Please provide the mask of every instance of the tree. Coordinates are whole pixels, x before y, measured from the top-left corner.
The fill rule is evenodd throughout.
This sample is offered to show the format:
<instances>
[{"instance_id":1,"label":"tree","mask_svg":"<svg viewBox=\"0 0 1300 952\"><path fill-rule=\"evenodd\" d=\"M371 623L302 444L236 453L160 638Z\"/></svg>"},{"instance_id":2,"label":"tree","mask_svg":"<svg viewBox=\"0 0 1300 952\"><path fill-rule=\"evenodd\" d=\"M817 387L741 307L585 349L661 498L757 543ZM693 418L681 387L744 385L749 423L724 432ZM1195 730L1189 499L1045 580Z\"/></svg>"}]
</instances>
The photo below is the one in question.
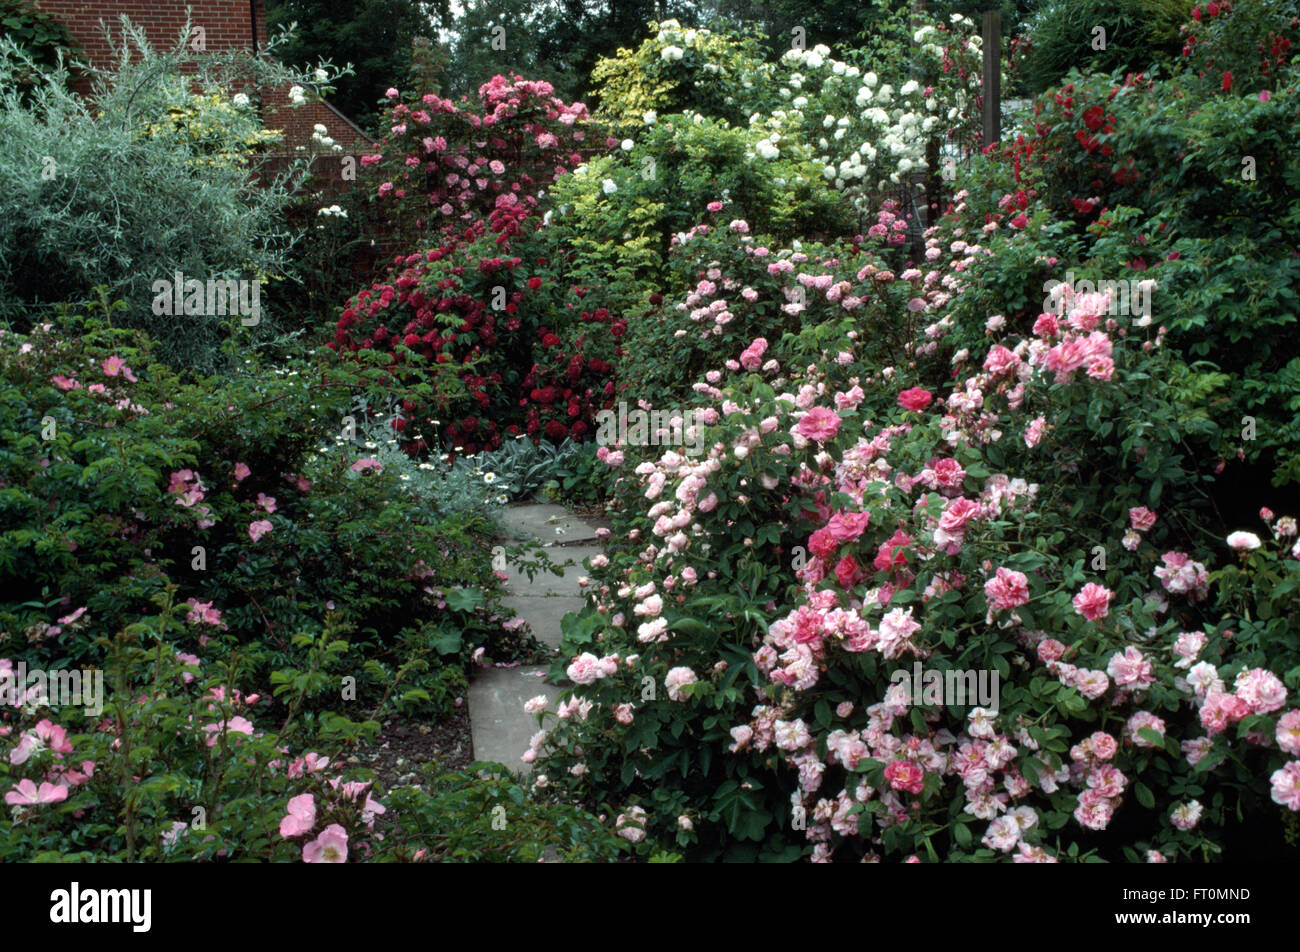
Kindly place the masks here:
<instances>
[{"instance_id":1,"label":"tree","mask_svg":"<svg viewBox=\"0 0 1300 952\"><path fill-rule=\"evenodd\" d=\"M337 65L352 63L354 74L341 78L330 102L365 129L374 133L385 89L406 82L412 67L412 45L416 38L433 34L433 17L445 14L446 0L430 4L418 0L269 0L267 12L268 28L272 33L294 22L298 23L293 40L281 47L278 53L288 66L301 67L326 59Z\"/></svg>"}]
</instances>

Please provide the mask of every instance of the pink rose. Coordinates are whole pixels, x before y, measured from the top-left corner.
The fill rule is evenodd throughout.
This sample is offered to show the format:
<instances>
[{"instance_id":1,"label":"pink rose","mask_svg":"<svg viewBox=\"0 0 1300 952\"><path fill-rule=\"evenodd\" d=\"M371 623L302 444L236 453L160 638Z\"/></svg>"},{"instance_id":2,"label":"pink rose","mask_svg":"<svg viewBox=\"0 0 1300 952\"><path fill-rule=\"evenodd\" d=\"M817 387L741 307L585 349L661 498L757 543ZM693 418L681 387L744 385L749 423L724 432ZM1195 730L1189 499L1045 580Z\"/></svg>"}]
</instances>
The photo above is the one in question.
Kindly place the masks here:
<instances>
[{"instance_id":1,"label":"pink rose","mask_svg":"<svg viewBox=\"0 0 1300 952\"><path fill-rule=\"evenodd\" d=\"M1072 600L1076 612L1091 622L1108 616L1109 603L1113 595L1108 589L1095 583L1087 583Z\"/></svg>"},{"instance_id":2,"label":"pink rose","mask_svg":"<svg viewBox=\"0 0 1300 952\"><path fill-rule=\"evenodd\" d=\"M834 411L824 407L813 407L804 416L795 427L795 432L809 439L821 443L834 438L838 431L842 420Z\"/></svg>"},{"instance_id":3,"label":"pink rose","mask_svg":"<svg viewBox=\"0 0 1300 952\"><path fill-rule=\"evenodd\" d=\"M316 840L306 844L303 849L303 861L307 863L345 863L348 855L348 837L344 828L337 824L332 824L325 829Z\"/></svg>"},{"instance_id":4,"label":"pink rose","mask_svg":"<svg viewBox=\"0 0 1300 952\"><path fill-rule=\"evenodd\" d=\"M997 612L1011 610L1028 602L1029 598L1026 576L1020 572L999 567L992 578L985 583L985 591L991 612Z\"/></svg>"},{"instance_id":5,"label":"pink rose","mask_svg":"<svg viewBox=\"0 0 1300 952\"><path fill-rule=\"evenodd\" d=\"M1140 532L1149 530L1155 523L1158 515L1145 507L1136 507L1129 510L1129 515L1133 529Z\"/></svg>"},{"instance_id":6,"label":"pink rose","mask_svg":"<svg viewBox=\"0 0 1300 952\"><path fill-rule=\"evenodd\" d=\"M933 396L929 391L919 388L912 388L900 392L898 399L898 405L908 410L919 412L924 410L933 401Z\"/></svg>"}]
</instances>

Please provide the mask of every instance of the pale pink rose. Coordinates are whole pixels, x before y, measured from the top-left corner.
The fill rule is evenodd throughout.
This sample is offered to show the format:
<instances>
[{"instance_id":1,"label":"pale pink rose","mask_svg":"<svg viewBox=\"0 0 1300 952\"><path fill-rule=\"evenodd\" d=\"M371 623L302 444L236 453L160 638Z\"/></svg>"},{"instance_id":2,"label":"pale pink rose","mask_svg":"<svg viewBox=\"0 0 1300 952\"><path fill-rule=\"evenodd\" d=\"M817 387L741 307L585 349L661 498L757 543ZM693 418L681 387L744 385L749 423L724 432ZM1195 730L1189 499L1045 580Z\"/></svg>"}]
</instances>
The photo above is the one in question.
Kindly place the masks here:
<instances>
[{"instance_id":1,"label":"pale pink rose","mask_svg":"<svg viewBox=\"0 0 1300 952\"><path fill-rule=\"evenodd\" d=\"M676 701L681 700L681 689L696 682L698 678L690 667L679 666L669 670L665 678L665 687L671 700Z\"/></svg>"},{"instance_id":2,"label":"pale pink rose","mask_svg":"<svg viewBox=\"0 0 1300 952\"><path fill-rule=\"evenodd\" d=\"M1270 713L1284 707L1288 695L1285 685L1270 671L1260 668L1255 668L1247 671L1243 671L1237 676L1234 687L1234 693L1250 707L1252 713L1259 714Z\"/></svg>"},{"instance_id":3,"label":"pale pink rose","mask_svg":"<svg viewBox=\"0 0 1300 952\"><path fill-rule=\"evenodd\" d=\"M1175 805L1170 814L1170 820L1175 827L1182 831L1188 831L1194 828L1198 823L1203 811L1202 805L1196 799L1188 802Z\"/></svg>"},{"instance_id":4,"label":"pale pink rose","mask_svg":"<svg viewBox=\"0 0 1300 952\"><path fill-rule=\"evenodd\" d=\"M1118 749L1118 744L1115 738L1109 733L1099 731L1094 733L1089 737L1090 746L1094 755L1098 760L1107 761L1113 757Z\"/></svg>"},{"instance_id":5,"label":"pale pink rose","mask_svg":"<svg viewBox=\"0 0 1300 952\"><path fill-rule=\"evenodd\" d=\"M307 863L345 863L348 855L348 836L343 827L337 824L331 824L313 841L304 845L303 852L303 861Z\"/></svg>"},{"instance_id":6,"label":"pale pink rose","mask_svg":"<svg viewBox=\"0 0 1300 952\"><path fill-rule=\"evenodd\" d=\"M18 782L13 789L5 794L5 802L13 806L24 806L49 804L61 802L67 799L69 788L65 785L42 782L38 788L32 780L24 778Z\"/></svg>"},{"instance_id":7,"label":"pale pink rose","mask_svg":"<svg viewBox=\"0 0 1300 952\"><path fill-rule=\"evenodd\" d=\"M1108 674L1114 679L1116 684L1122 686L1133 686L1140 690L1153 684L1152 665L1136 647L1129 645L1123 653L1116 652L1110 659L1107 668Z\"/></svg>"},{"instance_id":8,"label":"pale pink rose","mask_svg":"<svg viewBox=\"0 0 1300 952\"><path fill-rule=\"evenodd\" d=\"M282 837L287 838L303 834L311 830L316 821L316 808L313 794L307 793L290 799L288 803L287 814L280 822L280 833Z\"/></svg>"},{"instance_id":9,"label":"pale pink rose","mask_svg":"<svg viewBox=\"0 0 1300 952\"><path fill-rule=\"evenodd\" d=\"M253 542L257 542L265 535L273 530L273 524L267 520L258 520L251 523L248 528L248 534Z\"/></svg>"},{"instance_id":10,"label":"pale pink rose","mask_svg":"<svg viewBox=\"0 0 1300 952\"><path fill-rule=\"evenodd\" d=\"M1296 812L1300 812L1300 760L1290 762L1272 774L1270 778L1271 788L1271 797L1274 802Z\"/></svg>"},{"instance_id":11,"label":"pale pink rose","mask_svg":"<svg viewBox=\"0 0 1300 952\"><path fill-rule=\"evenodd\" d=\"M1242 531L1237 531L1228 535L1226 541L1229 547L1237 551L1252 551L1260 548L1261 542L1260 537L1253 533Z\"/></svg>"},{"instance_id":12,"label":"pale pink rose","mask_svg":"<svg viewBox=\"0 0 1300 952\"><path fill-rule=\"evenodd\" d=\"M1135 746L1148 748L1156 746L1141 736L1138 732L1144 729L1150 729L1164 738L1166 730L1164 721L1149 711L1139 711L1130 717L1126 725L1126 735Z\"/></svg>"},{"instance_id":13,"label":"pale pink rose","mask_svg":"<svg viewBox=\"0 0 1300 952\"><path fill-rule=\"evenodd\" d=\"M525 703L524 708L526 714L533 715L545 710L549 701L545 695L538 695L531 698Z\"/></svg>"},{"instance_id":14,"label":"pale pink rose","mask_svg":"<svg viewBox=\"0 0 1300 952\"><path fill-rule=\"evenodd\" d=\"M1285 753L1295 756L1300 756L1300 709L1292 709L1280 717L1276 729L1276 740L1280 749Z\"/></svg>"},{"instance_id":15,"label":"pale pink rose","mask_svg":"<svg viewBox=\"0 0 1300 952\"><path fill-rule=\"evenodd\" d=\"M588 685L605 676L606 668L596 656L588 652L584 652L569 665L566 672L568 677L577 684Z\"/></svg>"},{"instance_id":16,"label":"pale pink rose","mask_svg":"<svg viewBox=\"0 0 1300 952\"><path fill-rule=\"evenodd\" d=\"M251 474L250 468L242 462L237 462L234 467L234 476L236 484L240 483Z\"/></svg>"},{"instance_id":17,"label":"pale pink rose","mask_svg":"<svg viewBox=\"0 0 1300 952\"><path fill-rule=\"evenodd\" d=\"M747 725L738 725L729 730L734 742L729 749L733 752L743 749L748 746L753 736L753 729Z\"/></svg>"},{"instance_id":18,"label":"pale pink rose","mask_svg":"<svg viewBox=\"0 0 1300 952\"><path fill-rule=\"evenodd\" d=\"M621 724L625 725L632 724L634 717L633 708L631 704L625 703L614 706L613 711L616 721Z\"/></svg>"}]
</instances>

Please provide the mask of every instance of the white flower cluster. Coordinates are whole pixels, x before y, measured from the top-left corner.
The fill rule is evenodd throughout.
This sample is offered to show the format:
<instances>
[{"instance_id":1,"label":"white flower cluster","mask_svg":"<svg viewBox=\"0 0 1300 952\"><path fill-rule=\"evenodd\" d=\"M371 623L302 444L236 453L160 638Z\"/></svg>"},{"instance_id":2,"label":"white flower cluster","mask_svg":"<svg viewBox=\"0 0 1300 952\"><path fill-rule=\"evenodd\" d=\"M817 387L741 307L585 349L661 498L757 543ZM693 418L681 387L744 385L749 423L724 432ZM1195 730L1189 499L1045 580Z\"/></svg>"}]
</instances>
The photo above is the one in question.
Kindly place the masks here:
<instances>
[{"instance_id":1,"label":"white flower cluster","mask_svg":"<svg viewBox=\"0 0 1300 952\"><path fill-rule=\"evenodd\" d=\"M313 128L312 139L324 147L331 149L336 152L342 152L342 146L334 141L333 138L327 135L327 129L323 124L317 123Z\"/></svg>"},{"instance_id":2,"label":"white flower cluster","mask_svg":"<svg viewBox=\"0 0 1300 952\"><path fill-rule=\"evenodd\" d=\"M882 81L879 75L834 59L826 46L816 46L809 50L787 49L777 66L763 76L786 105L770 114L794 140L816 145L815 157L827 182L848 193L856 205L864 208L868 194L891 183L899 184L927 168L925 156L928 142L941 132L945 114L950 122L964 115L967 97L954 87L955 73L930 88L919 78L905 78L897 85ZM944 55L942 45L950 39L929 25L916 32L918 44L930 39L936 61ZM959 16L952 21L962 28L971 26L969 20ZM750 127L764 124L761 116L750 116ZM964 79L968 86L978 81L977 74Z\"/></svg>"}]
</instances>

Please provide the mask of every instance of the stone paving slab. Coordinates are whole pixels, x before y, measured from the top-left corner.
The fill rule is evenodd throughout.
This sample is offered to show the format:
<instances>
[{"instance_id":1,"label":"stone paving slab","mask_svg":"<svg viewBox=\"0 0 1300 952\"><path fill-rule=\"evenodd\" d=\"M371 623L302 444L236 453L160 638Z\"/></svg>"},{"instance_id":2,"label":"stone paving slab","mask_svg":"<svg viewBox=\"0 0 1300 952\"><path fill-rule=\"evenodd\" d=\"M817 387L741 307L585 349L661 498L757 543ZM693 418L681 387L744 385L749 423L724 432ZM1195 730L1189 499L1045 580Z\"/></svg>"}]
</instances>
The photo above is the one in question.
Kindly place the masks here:
<instances>
[{"instance_id":1,"label":"stone paving slab","mask_svg":"<svg viewBox=\"0 0 1300 952\"><path fill-rule=\"evenodd\" d=\"M565 615L582 610L587 601L576 581L589 573L583 562L603 550L596 544L595 527L560 506L549 504L529 504L505 509L500 516L506 538L537 543L552 562L564 567L562 576L540 573L531 580L515 566L510 567L502 609L527 620L538 640L556 649L562 641L561 621ZM474 673L468 695L474 756L477 760L497 762L524 776L531 771L520 759L538 728L535 717L524 712L524 702L540 694L548 697L548 708L554 711L560 688L544 681L548 666L523 666L511 668L483 668Z\"/></svg>"},{"instance_id":2,"label":"stone paving slab","mask_svg":"<svg viewBox=\"0 0 1300 952\"><path fill-rule=\"evenodd\" d=\"M583 594L576 581L581 577L590 575L590 570L584 566L585 560L602 552L599 546L574 546L561 549L545 549L545 555L558 566L564 566L563 577L539 571L530 582L527 575L515 565L508 565L509 580L505 584L506 593L533 596L558 595L570 596Z\"/></svg>"},{"instance_id":3,"label":"stone paving slab","mask_svg":"<svg viewBox=\"0 0 1300 952\"><path fill-rule=\"evenodd\" d=\"M560 688L544 682L545 666L521 666L513 668L487 668L479 670L474 677L469 689L472 740L475 760L500 762L513 771L526 775L531 769L520 760L537 728L535 717L524 712L524 703L540 693L547 696L549 709L554 710Z\"/></svg>"},{"instance_id":4,"label":"stone paving slab","mask_svg":"<svg viewBox=\"0 0 1300 952\"><path fill-rule=\"evenodd\" d=\"M516 539L533 539L547 546L570 545L577 543L591 543L596 541L595 528L562 506L548 503L530 503L525 505L508 507L500 512L499 519L507 536Z\"/></svg>"},{"instance_id":5,"label":"stone paving slab","mask_svg":"<svg viewBox=\"0 0 1300 952\"><path fill-rule=\"evenodd\" d=\"M585 604L585 599L577 596L557 596L509 595L502 598L503 609L527 620L535 636L550 647L559 648L562 637L561 619L568 613L581 611Z\"/></svg>"}]
</instances>

